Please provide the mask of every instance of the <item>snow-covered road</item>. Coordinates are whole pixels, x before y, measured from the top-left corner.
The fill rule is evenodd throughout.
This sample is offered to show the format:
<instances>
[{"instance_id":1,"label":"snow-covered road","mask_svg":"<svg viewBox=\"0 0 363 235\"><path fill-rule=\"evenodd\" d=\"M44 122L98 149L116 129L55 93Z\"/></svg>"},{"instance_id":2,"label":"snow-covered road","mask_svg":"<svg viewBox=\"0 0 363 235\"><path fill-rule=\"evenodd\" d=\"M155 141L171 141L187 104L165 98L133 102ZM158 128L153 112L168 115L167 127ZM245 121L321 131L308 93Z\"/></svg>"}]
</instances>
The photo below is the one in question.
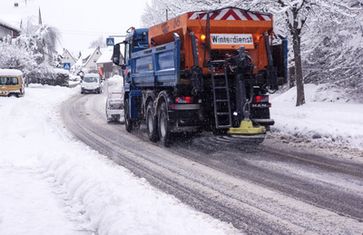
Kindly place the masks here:
<instances>
[{"instance_id":1,"label":"snow-covered road","mask_svg":"<svg viewBox=\"0 0 363 235\"><path fill-rule=\"evenodd\" d=\"M306 149L297 149L270 139L260 146L249 147L236 145L228 145L220 139L207 134L177 141L168 149L148 141L144 126L138 131L131 134L126 132L123 125L107 124L104 112L105 96L96 95L78 96L73 97L63 104L62 113L66 126L80 139L119 164L126 167L136 174L162 190L174 195L184 202L221 220L229 222L242 231L251 234L361 234L363 227L363 192L363 167L362 158L341 154L338 158L330 154L318 155Z\"/></svg>"},{"instance_id":2,"label":"snow-covered road","mask_svg":"<svg viewBox=\"0 0 363 235\"><path fill-rule=\"evenodd\" d=\"M0 98L0 224L0 234L5 235L29 234L33 235L64 234L230 234L239 233L230 225L219 221L205 214L198 212L182 203L173 197L157 190L148 184L145 180L137 178L130 172L124 168L119 166L75 139L64 128L59 115L59 107L62 102L78 91L77 87L73 89L43 86L33 86L27 89L27 95L23 98Z\"/></svg>"}]
</instances>

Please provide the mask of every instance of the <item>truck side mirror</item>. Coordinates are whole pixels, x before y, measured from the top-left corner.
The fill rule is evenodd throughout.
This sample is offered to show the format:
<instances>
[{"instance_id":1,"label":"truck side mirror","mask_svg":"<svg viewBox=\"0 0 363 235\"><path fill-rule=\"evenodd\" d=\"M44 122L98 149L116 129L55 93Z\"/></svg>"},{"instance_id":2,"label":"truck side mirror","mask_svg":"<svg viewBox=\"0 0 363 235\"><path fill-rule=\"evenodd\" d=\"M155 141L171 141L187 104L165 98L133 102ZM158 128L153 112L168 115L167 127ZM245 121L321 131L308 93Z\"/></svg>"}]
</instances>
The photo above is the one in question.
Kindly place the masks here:
<instances>
[{"instance_id":1,"label":"truck side mirror","mask_svg":"<svg viewBox=\"0 0 363 235\"><path fill-rule=\"evenodd\" d=\"M115 45L114 44L112 59L113 63L117 65L121 65L121 58L120 43Z\"/></svg>"}]
</instances>

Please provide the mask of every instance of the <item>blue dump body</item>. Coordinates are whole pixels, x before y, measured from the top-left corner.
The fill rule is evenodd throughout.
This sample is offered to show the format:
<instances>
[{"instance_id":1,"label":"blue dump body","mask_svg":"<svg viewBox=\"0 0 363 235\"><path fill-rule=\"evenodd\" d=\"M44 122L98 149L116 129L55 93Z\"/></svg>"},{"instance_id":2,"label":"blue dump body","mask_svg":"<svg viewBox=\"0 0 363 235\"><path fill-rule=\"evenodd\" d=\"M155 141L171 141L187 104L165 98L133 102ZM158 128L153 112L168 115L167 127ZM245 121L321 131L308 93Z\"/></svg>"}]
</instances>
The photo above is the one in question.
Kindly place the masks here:
<instances>
[{"instance_id":1,"label":"blue dump body","mask_svg":"<svg viewBox=\"0 0 363 235\"><path fill-rule=\"evenodd\" d=\"M178 84L180 77L180 45L181 45L179 37L175 37L175 41L167 44L134 52L131 55L130 61L131 73L131 83L136 87L174 87Z\"/></svg>"}]
</instances>

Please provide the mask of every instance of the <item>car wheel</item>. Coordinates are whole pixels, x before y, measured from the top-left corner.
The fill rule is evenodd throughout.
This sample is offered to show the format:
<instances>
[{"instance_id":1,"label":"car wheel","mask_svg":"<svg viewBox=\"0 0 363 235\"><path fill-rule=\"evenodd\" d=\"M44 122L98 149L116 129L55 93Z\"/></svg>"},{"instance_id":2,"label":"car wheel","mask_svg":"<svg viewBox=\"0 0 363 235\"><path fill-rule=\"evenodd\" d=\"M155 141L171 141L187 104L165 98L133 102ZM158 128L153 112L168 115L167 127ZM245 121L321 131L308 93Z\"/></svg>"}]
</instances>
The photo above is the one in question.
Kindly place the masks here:
<instances>
[{"instance_id":1,"label":"car wheel","mask_svg":"<svg viewBox=\"0 0 363 235\"><path fill-rule=\"evenodd\" d=\"M160 140L165 147L169 147L171 142L170 138L171 136L170 125L168 121L167 115L167 110L166 103L164 102L162 102L159 107L158 112L158 132L160 139Z\"/></svg>"},{"instance_id":2,"label":"car wheel","mask_svg":"<svg viewBox=\"0 0 363 235\"><path fill-rule=\"evenodd\" d=\"M149 102L146 112L146 120L147 130L148 136L150 141L155 142L157 142L159 139L157 123L157 119L154 114L154 108L152 102Z\"/></svg>"}]
</instances>

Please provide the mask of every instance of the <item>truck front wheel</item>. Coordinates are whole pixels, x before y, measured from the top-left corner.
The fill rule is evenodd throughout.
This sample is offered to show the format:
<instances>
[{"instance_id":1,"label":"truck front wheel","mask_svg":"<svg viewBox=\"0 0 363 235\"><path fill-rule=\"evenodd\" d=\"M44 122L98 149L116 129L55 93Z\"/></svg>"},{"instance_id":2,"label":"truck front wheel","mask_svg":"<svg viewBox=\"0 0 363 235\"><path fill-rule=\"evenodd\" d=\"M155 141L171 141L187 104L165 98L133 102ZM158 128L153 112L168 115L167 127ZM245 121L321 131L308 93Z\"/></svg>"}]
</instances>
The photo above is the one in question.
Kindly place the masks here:
<instances>
[{"instance_id":1,"label":"truck front wheel","mask_svg":"<svg viewBox=\"0 0 363 235\"><path fill-rule=\"evenodd\" d=\"M170 145L170 135L171 137L170 127L167 116L167 110L166 103L164 102L162 102L159 107L158 112L158 132L160 139L164 146L169 147Z\"/></svg>"},{"instance_id":2,"label":"truck front wheel","mask_svg":"<svg viewBox=\"0 0 363 235\"><path fill-rule=\"evenodd\" d=\"M157 126L157 119L155 118L153 104L152 106L152 102L149 102L146 112L146 120L148 135L149 139L153 142L157 142L159 139L158 131Z\"/></svg>"},{"instance_id":3,"label":"truck front wheel","mask_svg":"<svg viewBox=\"0 0 363 235\"><path fill-rule=\"evenodd\" d=\"M128 104L129 100L127 97L125 100L124 108L125 124L125 128L127 132L131 132L133 128L133 123L129 116L129 106Z\"/></svg>"}]
</instances>

